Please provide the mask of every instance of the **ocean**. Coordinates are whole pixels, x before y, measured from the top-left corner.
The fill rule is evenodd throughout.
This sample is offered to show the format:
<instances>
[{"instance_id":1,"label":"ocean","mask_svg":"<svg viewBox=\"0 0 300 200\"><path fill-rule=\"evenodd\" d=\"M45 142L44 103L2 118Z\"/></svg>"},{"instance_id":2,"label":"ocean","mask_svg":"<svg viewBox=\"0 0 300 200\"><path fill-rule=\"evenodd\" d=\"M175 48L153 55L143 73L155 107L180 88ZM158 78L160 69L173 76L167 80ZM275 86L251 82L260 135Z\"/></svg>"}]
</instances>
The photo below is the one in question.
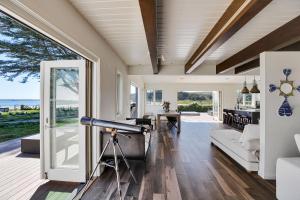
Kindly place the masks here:
<instances>
[{"instance_id":1,"label":"ocean","mask_svg":"<svg viewBox=\"0 0 300 200\"><path fill-rule=\"evenodd\" d=\"M40 104L40 100L38 99L0 99L0 108L5 107L14 108L16 105L17 107L21 105L34 106L39 106Z\"/></svg>"}]
</instances>

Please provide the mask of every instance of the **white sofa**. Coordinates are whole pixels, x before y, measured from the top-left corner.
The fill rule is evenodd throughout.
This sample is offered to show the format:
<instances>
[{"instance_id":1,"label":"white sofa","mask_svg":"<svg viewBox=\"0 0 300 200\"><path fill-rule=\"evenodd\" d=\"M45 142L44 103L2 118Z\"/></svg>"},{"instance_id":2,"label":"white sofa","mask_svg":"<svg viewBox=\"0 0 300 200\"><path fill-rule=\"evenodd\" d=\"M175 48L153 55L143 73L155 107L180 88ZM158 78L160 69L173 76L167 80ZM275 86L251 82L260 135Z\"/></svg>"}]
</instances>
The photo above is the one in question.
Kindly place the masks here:
<instances>
[{"instance_id":1,"label":"white sofa","mask_svg":"<svg viewBox=\"0 0 300 200\"><path fill-rule=\"evenodd\" d=\"M276 195L279 200L296 200L300 199L300 186L299 188L300 182L300 157L294 157L290 158L280 158L277 160L276 171ZM299 150L300 152L300 134L298 134L294 136Z\"/></svg>"},{"instance_id":2,"label":"white sofa","mask_svg":"<svg viewBox=\"0 0 300 200\"><path fill-rule=\"evenodd\" d=\"M232 129L213 130L210 135L211 143L218 147L247 170L248 171L258 171L259 163L258 153L259 151L259 126L257 125L250 124L245 126L243 133Z\"/></svg>"}]
</instances>

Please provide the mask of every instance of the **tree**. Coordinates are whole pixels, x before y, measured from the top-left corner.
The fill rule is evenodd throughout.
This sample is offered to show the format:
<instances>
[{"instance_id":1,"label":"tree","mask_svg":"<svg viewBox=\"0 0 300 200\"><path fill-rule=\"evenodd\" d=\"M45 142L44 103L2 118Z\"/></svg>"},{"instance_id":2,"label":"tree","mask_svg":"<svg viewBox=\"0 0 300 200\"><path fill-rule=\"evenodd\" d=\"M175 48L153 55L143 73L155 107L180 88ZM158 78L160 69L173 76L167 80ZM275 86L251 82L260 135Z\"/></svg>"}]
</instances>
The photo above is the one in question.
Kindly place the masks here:
<instances>
[{"instance_id":1,"label":"tree","mask_svg":"<svg viewBox=\"0 0 300 200\"><path fill-rule=\"evenodd\" d=\"M46 60L61 60L80 59L81 57L77 54L43 35L24 25L12 18L3 13L0 12L0 55L6 59L0 59L0 77L3 77L10 81L12 81L17 77L21 76L23 83L27 82L29 77L39 78L40 66L40 62ZM74 81L69 76L68 80L64 80L66 85L70 82ZM64 79L65 74L61 73L64 74L58 78ZM76 76L76 72L72 74Z\"/></svg>"}]
</instances>

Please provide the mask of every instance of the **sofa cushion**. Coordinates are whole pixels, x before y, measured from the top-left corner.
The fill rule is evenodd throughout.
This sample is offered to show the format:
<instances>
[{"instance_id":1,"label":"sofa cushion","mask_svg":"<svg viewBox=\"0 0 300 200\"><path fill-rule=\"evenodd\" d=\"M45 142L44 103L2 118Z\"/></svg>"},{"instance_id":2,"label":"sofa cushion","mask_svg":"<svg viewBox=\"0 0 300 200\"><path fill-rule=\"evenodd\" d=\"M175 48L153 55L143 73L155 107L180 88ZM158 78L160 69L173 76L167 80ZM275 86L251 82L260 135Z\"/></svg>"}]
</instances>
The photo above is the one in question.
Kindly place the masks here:
<instances>
[{"instance_id":1,"label":"sofa cushion","mask_svg":"<svg viewBox=\"0 0 300 200\"><path fill-rule=\"evenodd\" d=\"M300 134L295 134L294 136L296 144L298 148L298 149L300 153Z\"/></svg>"},{"instance_id":2,"label":"sofa cushion","mask_svg":"<svg viewBox=\"0 0 300 200\"><path fill-rule=\"evenodd\" d=\"M249 151L256 151L260 149L260 140L258 139L252 139L247 141L246 141L242 144L243 148Z\"/></svg>"},{"instance_id":3,"label":"sofa cushion","mask_svg":"<svg viewBox=\"0 0 300 200\"><path fill-rule=\"evenodd\" d=\"M227 148L229 149L238 156L242 159L248 162L258 162L258 158L251 152L245 149L239 141L240 138L242 133L239 132L235 130L229 129L230 130L223 129L225 130L216 130L211 132L211 137L217 141L222 144Z\"/></svg>"},{"instance_id":4,"label":"sofa cushion","mask_svg":"<svg viewBox=\"0 0 300 200\"><path fill-rule=\"evenodd\" d=\"M244 129L243 133L240 138L239 140L244 146L244 143L250 140L254 139L258 139L260 138L260 134L259 125L253 124L249 124L245 126Z\"/></svg>"}]
</instances>

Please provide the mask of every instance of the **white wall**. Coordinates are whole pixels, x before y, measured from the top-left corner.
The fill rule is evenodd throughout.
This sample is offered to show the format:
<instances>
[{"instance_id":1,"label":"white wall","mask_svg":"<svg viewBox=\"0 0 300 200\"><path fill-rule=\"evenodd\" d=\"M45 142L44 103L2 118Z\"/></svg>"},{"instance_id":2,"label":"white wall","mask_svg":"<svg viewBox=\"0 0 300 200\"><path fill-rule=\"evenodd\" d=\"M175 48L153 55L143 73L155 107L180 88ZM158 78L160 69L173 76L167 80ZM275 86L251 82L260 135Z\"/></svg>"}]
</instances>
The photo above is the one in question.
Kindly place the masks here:
<instances>
[{"instance_id":1,"label":"white wall","mask_svg":"<svg viewBox=\"0 0 300 200\"><path fill-rule=\"evenodd\" d=\"M261 116L260 123L261 141L260 164L259 175L267 179L274 179L276 171L276 159L282 157L300 156L293 137L295 133L300 133L300 95L297 91L293 92L295 96L289 98L289 103L294 108L292 117L282 117L278 115L278 109L281 105L284 99L283 97L279 95L278 91L271 93L269 91L269 84L273 83L274 84L279 85L280 81L286 79L282 71L284 68L288 68L292 69L292 73L289 79L295 81L295 86L300 85L300 70L299 66L300 60L300 52L265 52L260 55L260 62L261 70L260 68L261 88Z\"/></svg>"},{"instance_id":2,"label":"white wall","mask_svg":"<svg viewBox=\"0 0 300 200\"><path fill-rule=\"evenodd\" d=\"M100 117L107 119L115 119L116 115L116 70L120 71L123 75L124 79L124 90L128 92L129 84L127 74L127 67L116 53L98 33L81 15L70 3L69 1L63 0L41 0L37 1L27 0L0 0L0 9L8 12L15 17L35 28L46 35L70 48L76 52L97 63L98 67L100 67L100 73L98 77L100 80L100 99L98 99L97 105L100 105ZM128 105L129 99L129 94L124 92L123 108L128 108L128 109L123 109L123 117L128 116L129 111Z\"/></svg>"},{"instance_id":3,"label":"white wall","mask_svg":"<svg viewBox=\"0 0 300 200\"><path fill-rule=\"evenodd\" d=\"M177 83L145 83L145 90L150 89L161 89L163 93L163 97L162 97L164 101L170 101L171 104L170 107L171 110L176 110L177 108L177 92L184 91L221 91L222 93L222 98L223 108L234 108L235 104L236 104L237 90L239 90L241 86L241 84L208 84L200 83L202 84L181 83L175 84ZM145 112L152 112L154 113L162 109L162 105L149 105L145 104Z\"/></svg>"}]
</instances>

